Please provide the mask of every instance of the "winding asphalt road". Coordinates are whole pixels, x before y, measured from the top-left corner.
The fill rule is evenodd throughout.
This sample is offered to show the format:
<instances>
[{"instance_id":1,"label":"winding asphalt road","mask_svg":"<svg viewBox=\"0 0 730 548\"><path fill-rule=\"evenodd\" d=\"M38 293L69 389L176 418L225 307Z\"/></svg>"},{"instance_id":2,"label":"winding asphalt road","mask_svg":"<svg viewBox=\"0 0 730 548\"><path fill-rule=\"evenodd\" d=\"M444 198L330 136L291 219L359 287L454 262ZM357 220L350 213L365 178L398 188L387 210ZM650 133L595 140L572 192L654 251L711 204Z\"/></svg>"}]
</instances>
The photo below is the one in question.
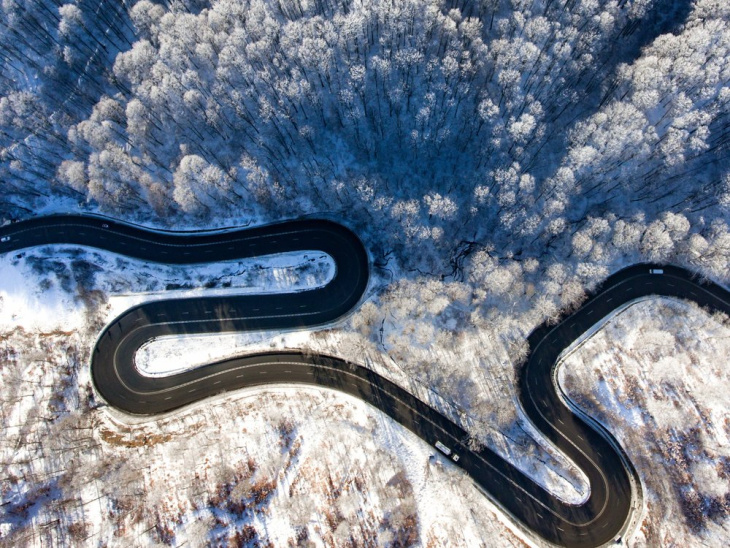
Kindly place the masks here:
<instances>
[{"instance_id":1,"label":"winding asphalt road","mask_svg":"<svg viewBox=\"0 0 730 548\"><path fill-rule=\"evenodd\" d=\"M148 303L130 309L114 320L99 336L91 361L92 378L98 391L109 404L128 413L149 415L166 412L224 391L269 384L309 384L338 390L369 402L431 444L441 443L459 457L455 464L464 469L490 498L526 527L550 542L567 546L592 547L611 542L626 526L634 495L640 488L636 473L614 438L603 427L573 407L553 379L559 355L588 329L619 307L646 294L688 298L713 310L730 313L730 293L716 284L698 281L687 271L673 266L635 265L612 275L579 310L556 325L540 327L529 336L530 352L520 378L520 399L526 413L542 433L582 469L590 482L590 495L582 505L571 505L559 500L489 449L469 451L466 431L401 388L368 369L334 357L293 352L266 353L225 360L179 374L153 378L140 375L133 362L137 349L150 339L168 335L271 329L294 329L326 324L340 318L358 304L368 284L368 254L357 237L343 226L323 220L305 220L227 232L195 233L156 232L91 216L49 216L0 227L0 253L47 244L75 244L94 247L153 262L184 264L204 263L294 251L323 251L333 258L337 272L325 287L292 294L174 299Z\"/></svg>"}]
</instances>

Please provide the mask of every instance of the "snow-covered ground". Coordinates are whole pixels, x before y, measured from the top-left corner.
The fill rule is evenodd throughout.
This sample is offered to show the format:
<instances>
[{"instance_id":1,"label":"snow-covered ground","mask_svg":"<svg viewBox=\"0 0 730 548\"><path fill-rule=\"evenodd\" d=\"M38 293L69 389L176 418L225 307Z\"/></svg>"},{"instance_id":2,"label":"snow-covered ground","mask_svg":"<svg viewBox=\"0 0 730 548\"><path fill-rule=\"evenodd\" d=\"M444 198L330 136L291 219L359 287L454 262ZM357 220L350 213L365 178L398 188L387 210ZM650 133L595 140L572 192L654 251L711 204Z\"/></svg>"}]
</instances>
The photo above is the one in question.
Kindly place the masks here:
<instances>
[{"instance_id":1,"label":"snow-covered ground","mask_svg":"<svg viewBox=\"0 0 730 548\"><path fill-rule=\"evenodd\" d=\"M462 473L414 435L362 402L331 391L294 387L243 392L210 405L197 406L160 423L139 426L111 442L111 450L124 454L127 447L147 438L153 442L136 450L130 468L149 461L139 484L149 479L153 484L142 500L130 500L129 516L102 517L101 525L93 530L94 537L116 546L124 544L110 534L115 520L120 520L130 536L143 535L156 521L177 542L201 543L200 534L228 542L243 525L253 537L277 547L306 539L318 546L341 546L351 536L359 542L368 541L376 545L478 546L491 539L503 546L524 546L522 537L505 526L505 519ZM100 424L102 432L118 432L119 426L106 419ZM156 441L155 432L164 432L170 438ZM150 517L144 513L154 505L159 509ZM227 471L220 472L220 459L225 458ZM254 500L241 505L241 495ZM196 496L205 499L205 504L196 503Z\"/></svg>"},{"instance_id":2,"label":"snow-covered ground","mask_svg":"<svg viewBox=\"0 0 730 548\"><path fill-rule=\"evenodd\" d=\"M637 529L628 541L631 546L726 546L730 537L730 433L728 421L730 414L730 372L726 366L730 350L730 324L726 316L711 316L692 303L670 299L656 298L638 302L628 307L588 338L564 360L559 375L561 383L570 397L582 408L605 425L623 446L642 479L643 501Z\"/></svg>"},{"instance_id":3,"label":"snow-covered ground","mask_svg":"<svg viewBox=\"0 0 730 548\"><path fill-rule=\"evenodd\" d=\"M159 375L246 350L295 345L370 364L468 427L471 433L568 501L585 495L579 473L537 437L517 411L514 370L526 353L524 342L530 329L580 303L586 292L622 264L643 261L678 263L727 285L730 256L728 142L730 3L718 0L581 2L566 10L563 2L435 2L420 0L298 3L236 0L153 2L143 0L97 2L1 1L0 67L0 217L11 218L67 211L105 212L161 228L190 229L261 223L312 215L344 220L362 237L386 283L374 282L370 300L338 326L310 333L157 341L140 352L140 368ZM426 546L521 544L468 489L449 485L434 493L441 506L417 501L418 477L394 481L399 497L387 485L404 464L401 438L370 438L358 419L336 422L353 407L348 400L332 400L335 412L316 415L322 433L343 435L342 448L306 443L320 432L306 430L299 450L275 414L282 407L295 431L310 412L304 392L253 391L209 400L188 410L142 423L116 420L95 397L88 373L88 353L104 324L141 300L250 288L276 289L278 267L230 264L199 270L148 266L97 252L53 249L0 260L0 536L11 545L253 544L256 537L294 544L334 545L349 532L359 545L398 544L391 535L417 527L416 542ZM728 382L708 364L728 361L727 332L693 309L685 328L660 306L647 318L623 314L567 359L563 380L581 404L604 420L632 452L645 484L645 514L635 544L710 545L727 538L728 472L726 409L720 400ZM284 501L298 493L280 486L292 469L322 491L305 528L296 511L265 492L275 477ZM361 485L369 519L338 503L350 480ZM667 363L683 353L698 376L653 372L644 361ZM325 281L328 266L288 266L280 276ZM385 455L349 470L341 456L361 443L363 453ZM312 455L310 469L276 460L297 451ZM474 521L438 521L447 511ZM596 340L616 352L590 350Z\"/></svg>"},{"instance_id":4,"label":"snow-covered ground","mask_svg":"<svg viewBox=\"0 0 730 548\"><path fill-rule=\"evenodd\" d=\"M88 355L99 329L122 310L138 302L182 292L267 290L295 290L325 283L333 273L326 257L287 257L190 269L143 265L94 251L54 248L0 259L0 354L0 413L5 426L0 456L3 477L10 478L3 492L0 538L15 544L105 543L114 546L238 541L241 535L278 545L310 541L317 545L336 545L348 536L382 546L398 541L433 546L517 546L542 543L525 537L465 476L412 434L360 401L333 392L301 387L266 388L223 395L156 419L130 419L112 413L94 398L88 374ZM631 542L640 545L666 544L670 538L715 545L728 536L723 516L727 484L728 440L727 373L713 359L729 355L730 329L722 322L688 304L652 299L633 306L593 334L565 360L560 377L569 394L592 415L601 419L624 445L643 479L644 507ZM371 366L452 416L468 419L452 403L412 378L389 356L379 355L349 324L318 331L277 334L256 333L157 341L140 352L139 362L150 375L230 355L273 348L302 348L331 353ZM568 464L551 450L511 439L516 429L488 425L504 455L560 496L580 500L585 494ZM483 369L476 358L485 392L497 390L508 380L503 371ZM447 364L458 356L433 356L436 364ZM644 354L665 369L650 370ZM698 518L707 507L713 518ZM186 287L165 291L173 282Z\"/></svg>"},{"instance_id":5,"label":"snow-covered ground","mask_svg":"<svg viewBox=\"0 0 730 548\"><path fill-rule=\"evenodd\" d=\"M0 258L0 328L4 331L21 325L28 330L52 330L63 326L72 329L80 329L84 324L83 309L74 303L74 296L54 282L40 286L33 282L37 278L28 262L3 254Z\"/></svg>"},{"instance_id":6,"label":"snow-covered ground","mask_svg":"<svg viewBox=\"0 0 730 548\"><path fill-rule=\"evenodd\" d=\"M140 348L135 358L136 367L144 376L167 376L243 353L261 352L277 348L301 348L306 346L310 336L309 331L296 331L282 335L266 332L215 334L194 336L166 337L149 342Z\"/></svg>"},{"instance_id":7,"label":"snow-covered ground","mask_svg":"<svg viewBox=\"0 0 730 548\"><path fill-rule=\"evenodd\" d=\"M0 449L4 477L10 478L3 491L4 514L0 519L0 540L16 545L60 545L152 546L161 544L235 544L244 538L279 547L310 540L316 546L341 544L347 537L377 545L427 543L435 546L478 545L485 539L502 539L499 545L522 546L520 539L506 527L495 509L448 460L430 456L436 451L361 401L329 391L296 387L244 391L195 405L175 414L130 425L116 420L105 408L87 408L84 399L85 388L72 371L84 366L83 358L68 356L68 347L81 344L83 337L13 332L4 336L5 348L18 348L2 371L3 419L7 425ZM60 414L63 420L43 420Z\"/></svg>"},{"instance_id":8,"label":"snow-covered ground","mask_svg":"<svg viewBox=\"0 0 730 548\"><path fill-rule=\"evenodd\" d=\"M80 288L88 283L104 293L105 307L105 321L109 321L134 305L154 300L232 294L292 292L325 286L334 275L334 261L325 254L316 251L279 254L251 259L187 266L174 266L141 262L103 251L72 246L47 246L41 249L0 256L0 329L11 329L16 326L47 331L59 328L82 329L86 321L80 301Z\"/></svg>"}]
</instances>

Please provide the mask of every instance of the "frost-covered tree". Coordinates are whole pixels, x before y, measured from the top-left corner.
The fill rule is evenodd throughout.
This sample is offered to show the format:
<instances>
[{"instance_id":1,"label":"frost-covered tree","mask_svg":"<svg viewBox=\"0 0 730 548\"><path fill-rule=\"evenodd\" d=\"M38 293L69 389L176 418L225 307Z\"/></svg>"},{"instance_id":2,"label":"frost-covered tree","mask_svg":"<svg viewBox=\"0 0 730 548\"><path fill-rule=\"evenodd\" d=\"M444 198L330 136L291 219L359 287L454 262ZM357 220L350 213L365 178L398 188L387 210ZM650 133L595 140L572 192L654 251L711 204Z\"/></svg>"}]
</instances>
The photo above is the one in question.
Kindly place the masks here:
<instances>
[{"instance_id":1,"label":"frost-covered tree","mask_svg":"<svg viewBox=\"0 0 730 548\"><path fill-rule=\"evenodd\" d=\"M339 218L361 234L373 255L374 294L352 321L352 331L411 375L485 421L511 422L482 401L483 371L508 371L524 357L527 330L582 303L588 289L626 262L673 261L726 281L730 256L728 151L730 119L730 7L719 0L578 0L569 2L500 0L307 0L125 0L6 0L0 3L0 217L11 218L60 207L56 202L166 226L261 223L309 214Z\"/></svg>"}]
</instances>

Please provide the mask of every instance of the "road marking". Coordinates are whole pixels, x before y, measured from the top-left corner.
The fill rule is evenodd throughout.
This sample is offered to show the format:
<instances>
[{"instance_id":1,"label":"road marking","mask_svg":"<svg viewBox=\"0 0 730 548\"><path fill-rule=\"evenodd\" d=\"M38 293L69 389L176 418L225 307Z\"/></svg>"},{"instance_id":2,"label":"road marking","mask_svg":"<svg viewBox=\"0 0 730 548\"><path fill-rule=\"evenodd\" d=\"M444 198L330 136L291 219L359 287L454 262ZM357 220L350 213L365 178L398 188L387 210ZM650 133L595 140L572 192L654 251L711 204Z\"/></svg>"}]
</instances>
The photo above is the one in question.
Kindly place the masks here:
<instances>
[{"instance_id":1,"label":"road marking","mask_svg":"<svg viewBox=\"0 0 730 548\"><path fill-rule=\"evenodd\" d=\"M371 390L377 390L384 395L387 396L387 400L390 401L394 400L397 401L401 401L397 398L399 398L400 392L396 392L395 395L383 388L377 386L373 386L372 385ZM432 422L429 418L420 412L415 410L413 410L417 416L422 417L428 422ZM401 402L401 404L395 404L399 407L404 406L412 409L409 404L412 400L408 399L408 403ZM554 513L551 509L546 507L548 511L548 512L552 513L560 520L567 521L565 517L562 517ZM528 493L526 493L528 498L533 499L536 504L541 504L539 500L535 499ZM417 402L420 406L425 406L426 405L421 402L416 401L416 403L412 403L412 405L416 405ZM537 379L533 379L535 380L535 385L537 386L541 386ZM299 314L303 317L305 317L309 314L305 313L304 313ZM162 317L167 315L166 314L158 314L158 317ZM435 426L443 431L444 431L442 427L435 425ZM141 240L137 238L131 237L128 239L132 240L136 239ZM637 287L637 292L642 292L642 290L641 289ZM304 308L307 306L305 305L300 305L300 308ZM173 244L158 244L161 245L168 245L173 246ZM313 375L315 373L311 372L308 372L309 375ZM186 251L185 255L189 255L191 253L187 252ZM631 290L632 289L628 287L627 292ZM171 399L172 397L173 396L169 397L164 399ZM181 244L176 244L179 249L180 245ZM479 458L482 458L477 454L475 455ZM261 372L261 374L266 374L266 372ZM580 437L579 435L580 439L584 439L581 435ZM590 315L592 311L587 314L588 315ZM241 377L244 375L241 375L236 378ZM599 513L600 516L600 512L604 512L603 511L602 509ZM693 291L692 295L693 294L697 295ZM530 364L534 363L531 360ZM213 384L218 384L219 381ZM334 370L336 368L329 368ZM160 394L160 396L164 395L165 394ZM177 251L175 252L179 253L181 252ZM210 311L204 311L207 313ZM570 327L572 327L576 324L574 324ZM325 368L327 367L325 366L321 366ZM206 375L209 377L212 375ZM583 527L583 524L579 525ZM319 238L313 238L316 239L321 239ZM214 373L213 375L217 374L218 373ZM518 488L520 487L515 484ZM196 245L200 245L202 244L198 244ZM98 353L98 349L97 347L97 351ZM247 366L245 367L249 367L251 366ZM426 413L425 411L422 413ZM560 422L562 423L562 419ZM529 502L533 502L533 501L529 501ZM612 300L611 298L609 301ZM542 363L542 359L541 362L539 363ZM272 364L269 365L273 365L273 362ZM114 234L113 231L112 234ZM542 515L539 516L542 517ZM120 236L119 234L118 237ZM123 236L125 235L120 235ZM121 244L124 245L126 244ZM197 244L192 244L195 245ZM258 310L260 309L255 309ZM274 317L276 316L271 316ZM124 396L119 396L122 397Z\"/></svg>"}]
</instances>

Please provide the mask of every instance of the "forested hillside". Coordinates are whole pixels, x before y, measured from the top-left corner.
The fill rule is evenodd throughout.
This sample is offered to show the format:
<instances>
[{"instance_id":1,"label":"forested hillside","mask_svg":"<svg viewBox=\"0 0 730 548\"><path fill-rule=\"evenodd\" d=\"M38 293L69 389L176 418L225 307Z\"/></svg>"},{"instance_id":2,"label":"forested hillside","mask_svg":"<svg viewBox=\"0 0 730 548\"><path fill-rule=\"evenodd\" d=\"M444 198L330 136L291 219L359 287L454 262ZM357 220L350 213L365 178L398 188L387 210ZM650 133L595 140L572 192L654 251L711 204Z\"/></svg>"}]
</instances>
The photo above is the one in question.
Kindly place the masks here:
<instances>
[{"instance_id":1,"label":"forested hillside","mask_svg":"<svg viewBox=\"0 0 730 548\"><path fill-rule=\"evenodd\" d=\"M583 290L628 259L672 260L724 279L730 259L728 141L730 133L729 5L718 0L514 1L367 0L349 1L196 0L120 2L9 0L2 4L0 87L0 213L7 218L28 216L39 210L89 209L174 227L272 221L303 215L333 215L357 229L374 253L377 265L400 269L400 278L465 282L475 304L489 309L518 297L523 286L537 287L539 314L550 315L579 301ZM401 300L398 285L384 289L394 299Z\"/></svg>"},{"instance_id":2,"label":"forested hillside","mask_svg":"<svg viewBox=\"0 0 730 548\"><path fill-rule=\"evenodd\" d=\"M445 411L468 428L477 443L486 443L534 474L535 456L560 468L535 441L515 405L514 372L525 355L525 337L537 325L581 304L587 290L627 263L649 261L678 263L727 285L730 281L730 7L728 0L3 0L0 4L0 222L53 212L100 212L126 220L175 229L267 223L306 215L333 218L356 230L373 256L373 281L365 302L338 332L313 335L311 347L360 362L376 362L453 406ZM54 416L53 429L67 416L86 424L95 402L89 381L84 375L72 406ZM76 342L69 375L75 383L94 335L90 328ZM101 300L81 300L95 322L103 316ZM564 470L565 483L579 484L574 471ZM46 417L45 400L33 412Z\"/></svg>"},{"instance_id":3,"label":"forested hillside","mask_svg":"<svg viewBox=\"0 0 730 548\"><path fill-rule=\"evenodd\" d=\"M3 191L0 206L5 216L28 215L59 195L122 216L145 216L167 224L218 224L225 218L266 220L305 214L347 211L350 223L388 229L386 239L373 229L373 243L408 266L449 274L449 259L462 252L485 248L496 256L549 261L556 253L590 258L590 263L606 263L614 252L635 250L661 259L683 244L694 261L713 263L703 241L720 239L727 230L710 222L726 213L729 180L722 166L727 157L728 119L727 4L716 1L655 0L598 2L588 1L313 1L230 0L159 2L51 2L12 0L3 3L0 123Z\"/></svg>"},{"instance_id":4,"label":"forested hillside","mask_svg":"<svg viewBox=\"0 0 730 548\"><path fill-rule=\"evenodd\" d=\"M725 281L730 260L728 146L730 101L730 6L715 0L569 1L301 1L242 0L100 3L84 0L56 6L36 0L10 0L3 3L1 127L2 213L7 217L28 216L39 210L89 209L172 227L267 222L305 215L331 215L356 229L371 250L382 278L372 304L355 323L366 336L432 386L443 384L431 367L432 350L454 351L455 337L488 329L494 338L509 338L509 362L519 362L522 336L536 324L580 303L585 290L627 261L674 261ZM461 388L444 386L469 405L477 405Z\"/></svg>"}]
</instances>

